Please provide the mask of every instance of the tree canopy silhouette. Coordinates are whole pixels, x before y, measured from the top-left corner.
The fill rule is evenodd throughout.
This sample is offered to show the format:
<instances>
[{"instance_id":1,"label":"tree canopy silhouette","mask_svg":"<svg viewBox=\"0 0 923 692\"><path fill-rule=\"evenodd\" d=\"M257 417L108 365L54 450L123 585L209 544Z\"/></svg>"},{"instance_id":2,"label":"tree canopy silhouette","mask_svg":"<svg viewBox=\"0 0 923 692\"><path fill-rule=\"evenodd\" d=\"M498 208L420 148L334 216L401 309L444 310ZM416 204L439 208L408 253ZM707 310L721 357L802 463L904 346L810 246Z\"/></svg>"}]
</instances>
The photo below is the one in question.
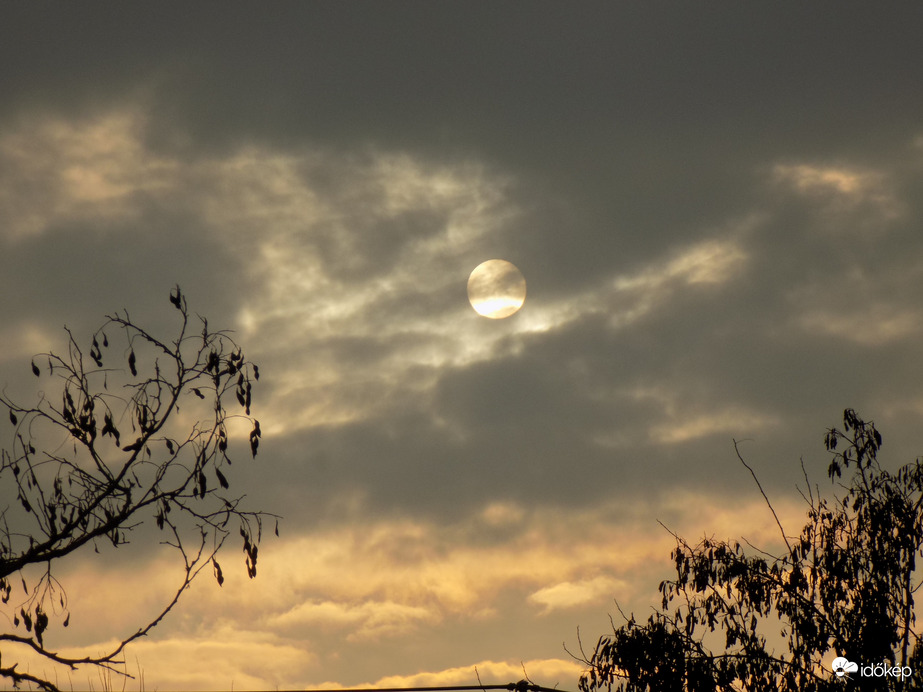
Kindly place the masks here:
<instances>
[{"instance_id":1,"label":"tree canopy silhouette","mask_svg":"<svg viewBox=\"0 0 923 692\"><path fill-rule=\"evenodd\" d=\"M841 690L845 678L853 690L923 690L923 648L915 623L915 595L921 584L915 565L923 547L923 465L919 459L892 473L882 468L877 458L883 440L873 423L862 420L851 408L844 411L842 430L833 428L825 432L825 448L833 454L827 473L837 489L829 499L807 484L807 521L797 537L782 532L784 551L778 556L754 549L751 554L739 543L706 538L694 546L679 537L672 553L676 576L660 583L662 601L645 623L632 617L597 642L579 686L582 692L614 688L622 692L705 692L730 690L800 692Z\"/></svg>"},{"instance_id":2,"label":"tree canopy silhouette","mask_svg":"<svg viewBox=\"0 0 923 692\"><path fill-rule=\"evenodd\" d=\"M260 374L226 331L213 331L205 319L191 320L185 297L177 286L169 296L181 322L174 340L161 340L132 320L127 312L112 314L92 336L88 348L82 348L69 330L66 354L45 353L32 359L31 372L45 387L34 406L15 403L3 393L0 402L7 409L12 431L0 462L0 552L0 606L10 630L0 634L0 675L15 685L28 682L48 691L58 689L49 677L18 668L24 654L73 670L82 665L98 666L125 675L123 653L129 643L151 631L176 604L184 591L202 570L210 566L220 586L225 579L215 555L233 530L241 537L247 576L255 577L263 521L276 516L243 508L241 497L230 495L230 422L241 419L249 430L249 453L255 458L261 437L260 423L251 416L251 389ZM135 631L114 634L119 643L105 653L76 659L46 648L45 633L53 627L71 624L66 592L55 575L60 560L81 551L117 548L128 542L129 533L152 518L164 544L174 547L178 556L178 581L172 597Z\"/></svg>"}]
</instances>

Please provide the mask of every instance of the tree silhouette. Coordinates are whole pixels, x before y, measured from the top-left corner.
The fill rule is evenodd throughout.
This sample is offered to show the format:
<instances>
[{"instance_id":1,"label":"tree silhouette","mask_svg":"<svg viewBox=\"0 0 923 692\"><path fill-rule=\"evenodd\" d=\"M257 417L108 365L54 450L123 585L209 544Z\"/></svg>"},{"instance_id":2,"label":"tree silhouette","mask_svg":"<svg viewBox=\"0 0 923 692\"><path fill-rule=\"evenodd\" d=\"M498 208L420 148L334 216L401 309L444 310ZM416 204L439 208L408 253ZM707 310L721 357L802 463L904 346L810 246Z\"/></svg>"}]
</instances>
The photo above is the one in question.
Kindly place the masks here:
<instances>
[{"instance_id":1,"label":"tree silhouette","mask_svg":"<svg viewBox=\"0 0 923 692\"><path fill-rule=\"evenodd\" d=\"M840 690L846 678L851 688L862 690L923 690L923 648L915 626L916 560L923 547L923 466L919 459L891 474L880 466L877 456L883 440L872 422L863 421L851 408L844 411L843 428L827 430L825 448L833 454L827 473L838 489L829 500L809 486L803 495L808 505L807 521L799 536L782 535L786 549L778 557L758 550L749 555L741 544L707 538L694 546L679 537L672 555L677 576L661 583L662 602L643 624L630 617L610 635L600 638L591 656L581 658L589 667L579 681L582 692L603 689L625 692L703 692L731 690L801 692ZM839 656L841 671L835 675L831 665ZM844 471L852 473L847 485L841 481Z\"/></svg>"},{"instance_id":2,"label":"tree silhouette","mask_svg":"<svg viewBox=\"0 0 923 692\"><path fill-rule=\"evenodd\" d=\"M220 586L225 579L215 555L233 530L242 538L245 566L249 577L255 577L263 520L277 516L243 509L240 497L230 496L229 424L236 419L247 424L251 456L256 457L261 434L259 422L250 416L252 384L260 375L226 331L212 331L204 318L194 334L185 298L177 286L169 296L182 321L175 340L162 341L133 321L126 312L111 315L93 335L88 349L81 348L70 331L66 355L36 355L31 365L33 375L47 383L35 406L22 406L0 395L12 425L9 449L3 449L0 468L0 546L0 607L11 630L0 634L0 675L15 684L30 683L51 692L58 688L49 679L17 668L25 652L72 670L82 665L96 666L125 675L122 654L129 643L151 631L177 603L182 593L203 569L210 566ZM133 632L117 635L118 645L95 657L71 658L46 649L45 634L53 625L70 625L66 593L54 574L59 560L82 550L123 546L133 530L152 517L165 544L175 548L182 563L176 590L159 612Z\"/></svg>"}]
</instances>

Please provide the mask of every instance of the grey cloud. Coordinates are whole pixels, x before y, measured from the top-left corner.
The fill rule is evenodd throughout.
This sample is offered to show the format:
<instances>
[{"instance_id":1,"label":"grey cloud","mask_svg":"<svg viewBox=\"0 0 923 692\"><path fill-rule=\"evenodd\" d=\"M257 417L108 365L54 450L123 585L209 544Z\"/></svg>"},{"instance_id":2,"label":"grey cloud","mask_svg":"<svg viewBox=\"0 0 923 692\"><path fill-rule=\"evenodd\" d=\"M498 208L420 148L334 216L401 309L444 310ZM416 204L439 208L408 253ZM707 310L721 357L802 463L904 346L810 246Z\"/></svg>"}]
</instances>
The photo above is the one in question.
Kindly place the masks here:
<instances>
[{"instance_id":1,"label":"grey cloud","mask_svg":"<svg viewBox=\"0 0 923 692\"><path fill-rule=\"evenodd\" d=\"M238 3L62 6L40 3L7 7L0 25L0 270L3 364L2 382L17 391L30 381L27 350L67 323L84 334L119 307L169 334L168 289L177 281L212 326L230 326L263 372L253 407L265 430L258 460L234 462L231 479L253 502L283 514L295 533L408 518L437 524L461 546L494 547L533 531L537 512L631 505L644 511L601 513L599 521L631 532L662 517L680 530L691 509L675 500L681 491L719 503L755 490L730 441L736 437L774 497L790 497L802 455L812 479L825 482L821 436L848 405L877 420L889 465L918 454L922 262L920 255L923 72L914 2L869 8L858 3L693 6L661 1L635 6L599 2L575 11L559 4L281 3L268 8ZM470 311L464 291L469 271L489 257L514 261L529 282L525 308L507 321L486 321ZM523 596L503 592L492 620L462 623L464 661L482 660L533 621ZM528 508L521 522L498 529L459 527L492 503ZM440 626L425 622L416 649L444 668L460 662L429 638ZM365 682L394 669L394 649L383 645L370 653ZM577 575L529 588L528 593L597 575ZM547 627L571 626L566 614L549 613ZM538 625L522 641L545 651Z\"/></svg>"},{"instance_id":2,"label":"grey cloud","mask_svg":"<svg viewBox=\"0 0 923 692\"><path fill-rule=\"evenodd\" d=\"M236 4L183 9L181 22L174 13L146 8L57 10L47 14L19 9L11 13L8 32L45 38L29 45L6 41L10 62L24 68L7 72L9 104L56 102L91 81L111 98L122 98L130 83L151 83L155 108L167 115L152 127L173 130L151 140L166 145L179 134L185 148L219 150L239 140L274 143L283 149L315 140L347 151L356 141L406 149L440 160L472 156L512 169L531 189L524 200L539 209L508 246L523 259L523 270L542 269L548 285L574 286L599 277L614 264L628 268L687 234L747 208L752 168L778 157L822 157L893 145L913 134L916 90L900 87L920 69L912 58L916 40L900 5L876 9L876 31L852 22L856 9L837 5L837 12L792 6L787 11L723 6L700 11L659 2L628 12L599 4L577 14L549 6L526 15L513 8L430 7L414 3L386 8L365 4L346 7L288 5L274 15ZM869 123L885 108L891 125L869 132ZM862 51L844 50L855 29ZM387 236L379 230L368 241L371 247ZM386 263L389 245L377 246ZM35 83L50 91L34 94Z\"/></svg>"}]
</instances>

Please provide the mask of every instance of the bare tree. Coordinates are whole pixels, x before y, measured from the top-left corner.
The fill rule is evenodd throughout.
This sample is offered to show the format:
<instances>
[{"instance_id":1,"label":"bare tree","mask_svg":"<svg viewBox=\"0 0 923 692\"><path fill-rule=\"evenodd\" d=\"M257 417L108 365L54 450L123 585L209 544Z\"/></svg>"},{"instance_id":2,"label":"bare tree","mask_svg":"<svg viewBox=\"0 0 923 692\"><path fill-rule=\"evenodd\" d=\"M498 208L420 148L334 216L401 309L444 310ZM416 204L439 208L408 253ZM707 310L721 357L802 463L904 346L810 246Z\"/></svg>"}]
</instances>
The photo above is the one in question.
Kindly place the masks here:
<instances>
[{"instance_id":1,"label":"bare tree","mask_svg":"<svg viewBox=\"0 0 923 692\"><path fill-rule=\"evenodd\" d=\"M247 575L255 578L263 520L274 519L278 536L278 516L244 509L240 497L228 494L231 428L242 421L249 432L250 455L256 457L261 435L259 422L251 416L251 389L260 374L227 332L211 330L205 318L191 319L185 298L177 286L169 297L181 320L177 337L164 342L134 322L127 312L112 314L92 336L89 349L82 348L69 330L66 354L43 353L32 360L32 372L46 387L34 405L23 406L0 394L0 403L7 408L13 432L0 460L0 548L0 607L11 627L0 635L0 675L17 686L24 682L52 692L57 689L53 681L17 667L25 651L71 670L87 664L125 675L124 648L148 633L168 614L195 577L210 565L219 585L225 580L215 555L233 530L241 536ZM71 658L46 649L44 634L53 625L69 626L70 617L64 588L55 576L58 561L82 550L123 546L133 530L152 517L163 538L161 542L176 549L181 565L175 593L149 621L141 623L136 631L116 634L121 643L96 657ZM31 585L27 583L28 570L39 570Z\"/></svg>"}]
</instances>

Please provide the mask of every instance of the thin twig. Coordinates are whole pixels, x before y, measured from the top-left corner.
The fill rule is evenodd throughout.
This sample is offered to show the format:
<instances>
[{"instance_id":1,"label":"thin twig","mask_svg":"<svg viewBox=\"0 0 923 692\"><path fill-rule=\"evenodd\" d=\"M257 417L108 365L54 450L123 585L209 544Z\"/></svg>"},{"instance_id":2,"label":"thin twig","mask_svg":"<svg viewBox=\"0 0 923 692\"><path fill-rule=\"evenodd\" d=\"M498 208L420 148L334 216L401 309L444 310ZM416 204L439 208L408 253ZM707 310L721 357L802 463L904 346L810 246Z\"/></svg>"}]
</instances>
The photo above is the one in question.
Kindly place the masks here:
<instances>
[{"instance_id":1,"label":"thin twig","mask_svg":"<svg viewBox=\"0 0 923 692\"><path fill-rule=\"evenodd\" d=\"M738 442L735 438L733 441L735 452L738 458L751 474L754 480L773 516L790 554L793 552L787 536L777 514L772 505L759 480L752 467L747 463L739 452Z\"/></svg>"}]
</instances>

